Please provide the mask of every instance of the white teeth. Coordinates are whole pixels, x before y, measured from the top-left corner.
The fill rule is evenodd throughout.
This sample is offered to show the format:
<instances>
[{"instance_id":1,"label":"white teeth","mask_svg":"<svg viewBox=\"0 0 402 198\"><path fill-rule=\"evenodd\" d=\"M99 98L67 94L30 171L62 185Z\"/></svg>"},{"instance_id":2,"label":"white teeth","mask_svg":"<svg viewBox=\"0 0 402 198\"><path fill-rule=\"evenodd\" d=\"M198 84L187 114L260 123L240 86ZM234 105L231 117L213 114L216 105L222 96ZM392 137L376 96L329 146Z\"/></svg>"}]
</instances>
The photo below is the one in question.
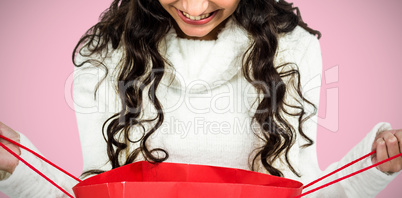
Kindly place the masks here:
<instances>
[{"instance_id":1,"label":"white teeth","mask_svg":"<svg viewBox=\"0 0 402 198\"><path fill-rule=\"evenodd\" d=\"M192 20L199 21L197 20L201 20L207 18L212 14L210 13L199 16L192 16L187 13L186 13L182 11L182 14L188 18Z\"/></svg>"}]
</instances>

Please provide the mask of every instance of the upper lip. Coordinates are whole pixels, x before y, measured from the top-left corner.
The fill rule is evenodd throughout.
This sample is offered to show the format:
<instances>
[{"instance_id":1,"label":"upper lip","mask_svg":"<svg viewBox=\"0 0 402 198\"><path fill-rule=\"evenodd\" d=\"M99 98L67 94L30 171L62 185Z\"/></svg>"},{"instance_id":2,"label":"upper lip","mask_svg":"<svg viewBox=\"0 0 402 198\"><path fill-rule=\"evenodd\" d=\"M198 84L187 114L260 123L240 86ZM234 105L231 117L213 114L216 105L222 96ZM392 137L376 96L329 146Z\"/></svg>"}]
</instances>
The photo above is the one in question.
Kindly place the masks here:
<instances>
[{"instance_id":1,"label":"upper lip","mask_svg":"<svg viewBox=\"0 0 402 198\"><path fill-rule=\"evenodd\" d=\"M205 14L211 14L216 11L217 11L216 9L215 11L207 12L203 13L197 16L207 15ZM176 8L177 10L183 13L190 14L186 12ZM193 16L192 14L191 16ZM194 17L196 17L195 15Z\"/></svg>"}]
</instances>

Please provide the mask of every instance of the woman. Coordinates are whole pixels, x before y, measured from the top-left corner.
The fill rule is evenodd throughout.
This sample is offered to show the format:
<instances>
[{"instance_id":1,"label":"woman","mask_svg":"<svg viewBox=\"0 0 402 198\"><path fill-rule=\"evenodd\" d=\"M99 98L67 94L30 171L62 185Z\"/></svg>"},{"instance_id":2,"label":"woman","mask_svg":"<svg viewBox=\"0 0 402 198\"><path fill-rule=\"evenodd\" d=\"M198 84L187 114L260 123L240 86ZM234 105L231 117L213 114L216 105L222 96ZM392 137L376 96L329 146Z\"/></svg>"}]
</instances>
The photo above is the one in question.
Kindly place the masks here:
<instances>
[{"instance_id":1,"label":"woman","mask_svg":"<svg viewBox=\"0 0 402 198\"><path fill-rule=\"evenodd\" d=\"M308 27L294 14L292 6L283 1L166 1L115 1L102 20L80 41L77 49L83 49L77 60L77 69L74 87L77 116L83 145L86 175L144 159L157 162L168 161L214 165L248 169L308 182L322 174L318 168L314 145L316 126L310 114L315 112L313 107L318 105L318 93L304 95L300 85L321 72L320 50L317 39L309 33L320 34ZM327 171L370 151L372 143L378 152L374 162L400 152L397 141L392 141L393 137L401 140L400 131L389 131L387 123L379 123L362 142L338 163L330 167ZM348 185L330 187L333 193L323 192L337 197L356 194L372 196L393 178L377 170L373 170L349 181ZM85 112L85 107L106 104L106 97L119 96L115 101L116 115L100 112ZM98 68L107 68L109 72L99 88L107 87L93 100L93 89L99 80ZM396 161L378 168L383 172L399 172L401 161ZM197 123L200 118L203 128L171 129L176 120L186 126ZM3 169L11 173L19 162L9 158ZM18 135L10 129L2 130L5 135L18 139ZM15 171L8 182L16 181L24 171ZM101 126L104 122L107 144L103 140ZM244 130L236 125L237 119L248 128ZM31 189L20 193L34 192L37 187L31 184ZM229 129L224 131L223 123L228 123ZM371 186L374 180L381 180L378 184ZM23 187L22 181L18 181L16 186ZM65 188L71 187L73 183L66 183ZM114 86L118 88L118 95L113 90ZM28 141L22 136L21 142ZM260 94L260 101L255 95Z\"/></svg>"}]
</instances>

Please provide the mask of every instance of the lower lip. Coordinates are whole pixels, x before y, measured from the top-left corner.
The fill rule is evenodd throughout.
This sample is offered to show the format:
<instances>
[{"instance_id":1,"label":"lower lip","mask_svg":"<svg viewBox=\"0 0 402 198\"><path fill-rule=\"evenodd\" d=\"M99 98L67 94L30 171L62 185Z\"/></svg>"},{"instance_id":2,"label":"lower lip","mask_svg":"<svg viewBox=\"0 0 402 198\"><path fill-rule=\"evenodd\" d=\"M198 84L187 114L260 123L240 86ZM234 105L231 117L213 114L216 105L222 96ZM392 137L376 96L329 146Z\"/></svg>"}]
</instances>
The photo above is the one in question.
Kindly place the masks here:
<instances>
[{"instance_id":1,"label":"lower lip","mask_svg":"<svg viewBox=\"0 0 402 198\"><path fill-rule=\"evenodd\" d=\"M176 9L179 16L185 23L193 25L202 25L206 24L212 20L215 16L218 11L213 12L212 15L207 18L200 20L192 20L183 15L183 14L180 10Z\"/></svg>"}]
</instances>

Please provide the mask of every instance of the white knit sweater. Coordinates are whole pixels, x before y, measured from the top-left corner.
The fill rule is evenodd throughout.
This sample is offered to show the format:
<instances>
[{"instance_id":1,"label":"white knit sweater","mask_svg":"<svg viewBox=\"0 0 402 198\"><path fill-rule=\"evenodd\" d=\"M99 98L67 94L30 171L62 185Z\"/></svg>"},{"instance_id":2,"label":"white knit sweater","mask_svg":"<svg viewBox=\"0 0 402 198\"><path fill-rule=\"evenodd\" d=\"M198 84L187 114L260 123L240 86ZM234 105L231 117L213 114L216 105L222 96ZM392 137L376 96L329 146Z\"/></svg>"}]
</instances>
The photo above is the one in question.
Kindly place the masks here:
<instances>
[{"instance_id":1,"label":"white knit sweater","mask_svg":"<svg viewBox=\"0 0 402 198\"><path fill-rule=\"evenodd\" d=\"M219 34L217 40L211 41L190 40L177 37L174 28L169 32L161 46L160 51L171 64L160 85L157 90L157 95L163 107L165 119L162 125L149 140L149 145L154 148L164 148L169 154L168 162L199 164L249 169L249 157L253 150L263 143L254 135L259 131L257 125L250 126L252 116L256 108L257 93L251 84L244 79L241 70L241 57L251 42L247 32L230 20ZM104 71L88 64L80 68L75 68L74 79L74 95L75 107L84 158L84 171L95 168L108 170L112 166L107 162L106 145L101 132L102 124L120 108L121 104L115 91L116 79L115 81L116 67L123 52L115 49L105 61L110 72L105 81L101 84L97 93L97 101L93 97L94 89L98 81L103 77ZM279 47L275 62L276 66L282 63L294 63L299 67L303 95L318 107L322 67L319 43L317 39L299 26L292 32L279 37ZM392 128L388 123L378 123L359 144L354 147L344 158L328 167L325 171L321 171L318 165L315 145L303 149L298 147L306 142L297 134L296 142L289 152L289 159L296 170L303 176L298 178L283 164L278 161L274 165L283 172L285 177L301 181L305 184L371 151L371 145L377 132ZM375 168L315 193L310 197L373 197L387 185L395 176L388 176ZM12 197L66 197L60 192L20 162L11 176L0 182L0 190ZM27 160L70 192L76 182L23 151L21 156ZM305 122L304 133L314 141L316 140L317 120L316 116ZM371 161L367 159L324 181L328 181L370 165ZM141 118L152 118L155 112L144 93L144 111ZM21 144L34 148L31 142L21 134ZM141 138L141 130L135 127L131 138ZM286 117L290 123L297 124L297 119ZM290 90L286 100L292 103L292 95ZM129 149L134 150L139 144L132 144ZM83 61L80 56L77 61Z\"/></svg>"}]
</instances>

